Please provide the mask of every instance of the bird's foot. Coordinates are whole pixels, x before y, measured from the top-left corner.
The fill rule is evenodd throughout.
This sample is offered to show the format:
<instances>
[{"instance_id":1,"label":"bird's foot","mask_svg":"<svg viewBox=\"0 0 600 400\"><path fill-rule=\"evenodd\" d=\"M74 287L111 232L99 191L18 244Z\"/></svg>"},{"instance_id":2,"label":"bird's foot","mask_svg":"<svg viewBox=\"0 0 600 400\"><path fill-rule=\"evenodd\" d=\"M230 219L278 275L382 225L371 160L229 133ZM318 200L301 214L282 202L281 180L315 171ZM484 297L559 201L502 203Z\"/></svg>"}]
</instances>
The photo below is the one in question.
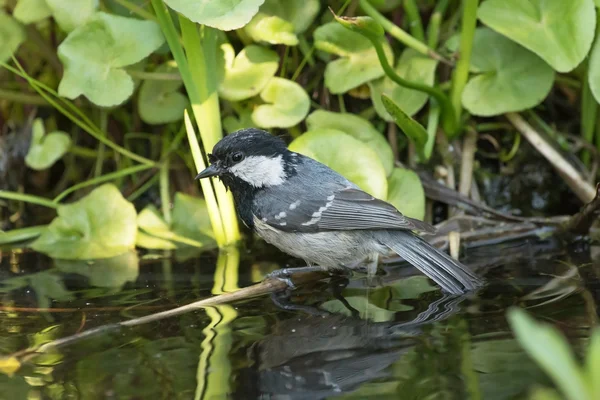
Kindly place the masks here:
<instances>
[{"instance_id":1,"label":"bird's foot","mask_svg":"<svg viewBox=\"0 0 600 400\"><path fill-rule=\"evenodd\" d=\"M286 290L279 292L271 293L271 298L274 304L279 308L288 311L300 311L306 313L310 315L319 316L323 316L331 314L312 306L295 304L291 300L291 287Z\"/></svg>"},{"instance_id":2,"label":"bird's foot","mask_svg":"<svg viewBox=\"0 0 600 400\"><path fill-rule=\"evenodd\" d=\"M295 289L296 287L291 278L294 273L299 273L322 272L328 272L327 268L319 266L313 266L309 265L304 267L286 268L279 269L272 272L267 275L266 278L274 279L279 280L285 283L290 289Z\"/></svg>"}]
</instances>

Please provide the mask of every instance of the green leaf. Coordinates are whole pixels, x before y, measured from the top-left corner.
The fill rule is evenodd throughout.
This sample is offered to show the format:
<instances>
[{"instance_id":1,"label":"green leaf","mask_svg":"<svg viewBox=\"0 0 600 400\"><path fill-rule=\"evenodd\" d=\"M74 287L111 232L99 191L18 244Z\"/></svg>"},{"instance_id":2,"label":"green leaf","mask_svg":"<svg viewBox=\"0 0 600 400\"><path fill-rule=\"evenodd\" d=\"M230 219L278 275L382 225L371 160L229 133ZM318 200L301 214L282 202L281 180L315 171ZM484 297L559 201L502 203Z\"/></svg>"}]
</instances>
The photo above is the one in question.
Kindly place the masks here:
<instances>
[{"instance_id":1,"label":"green leaf","mask_svg":"<svg viewBox=\"0 0 600 400\"><path fill-rule=\"evenodd\" d=\"M50 167L66 153L71 145L71 140L68 134L61 131L57 131L46 134L42 119L34 119L32 130L32 136L29 150L26 156L25 161L27 166L35 170L44 170Z\"/></svg>"},{"instance_id":2,"label":"green leaf","mask_svg":"<svg viewBox=\"0 0 600 400\"><path fill-rule=\"evenodd\" d=\"M386 76L384 78L376 81L370 82L371 98L378 115L387 121L393 121L392 117L386 110L381 101L381 94L385 94L393 100L407 115L412 116L418 112L426 103L429 95L423 92L406 88L399 85ZM396 73L401 77L412 82L421 83L433 86L435 78L435 72L437 65L437 61L423 55L412 49L405 49L401 55L395 68Z\"/></svg>"},{"instance_id":3,"label":"green leaf","mask_svg":"<svg viewBox=\"0 0 600 400\"><path fill-rule=\"evenodd\" d=\"M423 126L404 112L401 108L397 106L393 100L384 94L381 97L382 103L389 114L393 117L396 124L405 134L410 139L411 139L419 151L422 152L427 141L427 132Z\"/></svg>"},{"instance_id":4,"label":"green leaf","mask_svg":"<svg viewBox=\"0 0 600 400\"><path fill-rule=\"evenodd\" d=\"M588 69L588 80L591 92L598 103L600 103L600 36L596 39L590 54Z\"/></svg>"},{"instance_id":5,"label":"green leaf","mask_svg":"<svg viewBox=\"0 0 600 400\"><path fill-rule=\"evenodd\" d=\"M223 127L227 133L232 133L238 130L249 128L256 127L256 126L252 120L252 111L248 109L242 109L237 117L231 115L223 118Z\"/></svg>"},{"instance_id":6,"label":"green leaf","mask_svg":"<svg viewBox=\"0 0 600 400\"><path fill-rule=\"evenodd\" d=\"M374 322L383 322L390 321L394 318L395 312L381 308L369 302L368 298L364 296L349 296L344 298L351 307L358 311L361 319L370 320ZM348 316L352 316L352 311L345 306L340 300L334 299L321 304L320 308L321 308L331 313L344 315Z\"/></svg>"},{"instance_id":7,"label":"green leaf","mask_svg":"<svg viewBox=\"0 0 600 400\"><path fill-rule=\"evenodd\" d=\"M276 16L292 24L294 33L302 33L307 30L314 20L317 15L320 8L320 4L319 0L266 0L259 10L259 12L267 15Z\"/></svg>"},{"instance_id":8,"label":"green leaf","mask_svg":"<svg viewBox=\"0 0 600 400\"><path fill-rule=\"evenodd\" d=\"M576 361L573 354L566 341L554 327L543 324L537 322L521 309L515 308L508 311L508 319L515 336L526 351L554 381L556 385L569 400L588 400L593 398L579 366Z\"/></svg>"},{"instance_id":9,"label":"green leaf","mask_svg":"<svg viewBox=\"0 0 600 400\"><path fill-rule=\"evenodd\" d=\"M214 235L211 224L206 203L204 199L177 192L174 198L174 204L172 212L172 230L179 235L194 239L200 241L207 242L214 239Z\"/></svg>"},{"instance_id":10,"label":"green leaf","mask_svg":"<svg viewBox=\"0 0 600 400\"><path fill-rule=\"evenodd\" d=\"M116 16L98 12L89 22L71 32L58 48L58 54L65 67L64 75L59 86L59 94L68 98L73 99L83 94L91 101L98 105L107 107L117 105L125 101L133 92L134 84L132 78L122 68L139 62L161 46L164 40L159 26L154 22Z\"/></svg>"},{"instance_id":11,"label":"green leaf","mask_svg":"<svg viewBox=\"0 0 600 400\"><path fill-rule=\"evenodd\" d=\"M252 115L252 119L257 126L263 128L288 128L297 124L303 120L309 112L310 106L310 99L308 95L300 85L293 81L277 77L273 77L267 84L261 92L260 96L266 103L255 108Z\"/></svg>"},{"instance_id":12,"label":"green leaf","mask_svg":"<svg viewBox=\"0 0 600 400\"><path fill-rule=\"evenodd\" d=\"M149 124L163 124L181 120L184 112L189 103L188 98L178 91L184 83L179 80L175 81L171 80L146 80L141 85L139 94L138 109L142 120ZM155 72L162 73L177 73L178 69L174 61L169 61L156 68Z\"/></svg>"},{"instance_id":13,"label":"green leaf","mask_svg":"<svg viewBox=\"0 0 600 400\"><path fill-rule=\"evenodd\" d=\"M374 41L380 40L384 38L385 32L382 26L372 18L367 16L351 17L347 17L334 15L335 20L347 29L365 36Z\"/></svg>"},{"instance_id":14,"label":"green leaf","mask_svg":"<svg viewBox=\"0 0 600 400\"><path fill-rule=\"evenodd\" d=\"M600 329L596 326L589 342L588 348L585 361L585 372L587 376L587 381L590 386L593 398L600 398L600 380L597 378L600 377Z\"/></svg>"},{"instance_id":15,"label":"green leaf","mask_svg":"<svg viewBox=\"0 0 600 400\"><path fill-rule=\"evenodd\" d=\"M279 62L279 57L276 52L260 46L254 45L246 46L235 58L233 47L229 44L225 44L220 47L224 51L225 65L225 76L219 88L219 93L222 98L232 101L240 101L254 96L260 93L269 81L275 74L278 68Z\"/></svg>"},{"instance_id":16,"label":"green leaf","mask_svg":"<svg viewBox=\"0 0 600 400\"><path fill-rule=\"evenodd\" d=\"M394 299L402 300L407 299L418 299L423 293L439 291L439 288L430 284L430 280L424 276L413 276L407 278L401 279L391 284L388 288L392 289Z\"/></svg>"},{"instance_id":17,"label":"green leaf","mask_svg":"<svg viewBox=\"0 0 600 400\"><path fill-rule=\"evenodd\" d=\"M17 21L0 9L0 62L4 62L10 58L12 54L16 51L25 39L25 33L23 28Z\"/></svg>"},{"instance_id":18,"label":"green leaf","mask_svg":"<svg viewBox=\"0 0 600 400\"><path fill-rule=\"evenodd\" d=\"M141 230L138 230L136 238L136 247L147 249L158 250L170 250L178 248L176 244L169 240L160 238L147 233Z\"/></svg>"},{"instance_id":19,"label":"green leaf","mask_svg":"<svg viewBox=\"0 0 600 400\"><path fill-rule=\"evenodd\" d=\"M315 47L320 50L340 56L340 58L328 63L325 70L325 86L334 94L344 93L365 83L383 76L384 72L381 66L374 48L369 40L360 34L349 30L336 22L332 22L323 25L316 29L314 33ZM393 54L388 44L384 41L384 50L390 63L393 63Z\"/></svg>"},{"instance_id":20,"label":"green leaf","mask_svg":"<svg viewBox=\"0 0 600 400\"><path fill-rule=\"evenodd\" d=\"M477 74L469 80L463 92L462 101L465 108L474 115L485 116L499 115L507 112L524 110L533 107L542 102L552 88L554 77L554 71L541 59L529 51L503 36L487 28L478 28L475 33L471 65L471 70Z\"/></svg>"},{"instance_id":21,"label":"green leaf","mask_svg":"<svg viewBox=\"0 0 600 400\"><path fill-rule=\"evenodd\" d=\"M388 180L388 190L387 201L394 205L400 212L409 217L420 220L424 219L426 202L424 189L418 175L413 171L401 168L395 168Z\"/></svg>"},{"instance_id":22,"label":"green leaf","mask_svg":"<svg viewBox=\"0 0 600 400\"><path fill-rule=\"evenodd\" d=\"M61 28L62 29L67 32L71 32L78 27L84 25L94 14L98 7L99 1L97 0L79 0L75 1L71 0L46 0L47 5L51 9L53 17Z\"/></svg>"},{"instance_id":23,"label":"green leaf","mask_svg":"<svg viewBox=\"0 0 600 400\"><path fill-rule=\"evenodd\" d=\"M338 113L322 110L317 110L310 114L306 120L307 130L315 130L323 128L329 128L341 131L348 134L370 146L379 156L388 176L391 172L394 165L394 158L392 149L383 135L373 127L369 121L356 115L348 113Z\"/></svg>"},{"instance_id":24,"label":"green leaf","mask_svg":"<svg viewBox=\"0 0 600 400\"><path fill-rule=\"evenodd\" d=\"M387 195L387 184L385 168L376 152L366 144L341 131L333 129L318 129L306 132L294 140L289 146L290 150L306 155L326 165L339 173L368 193L378 198L385 199Z\"/></svg>"},{"instance_id":25,"label":"green leaf","mask_svg":"<svg viewBox=\"0 0 600 400\"><path fill-rule=\"evenodd\" d=\"M282 44L290 46L294 46L298 44L298 39L295 33L293 24L280 17L272 15L268 15L263 13L258 13L245 28L246 33L255 41L261 41L273 44Z\"/></svg>"},{"instance_id":26,"label":"green leaf","mask_svg":"<svg viewBox=\"0 0 600 400\"><path fill-rule=\"evenodd\" d=\"M259 7L263 4L264 0L229 0L225 1L203 0L163 0L167 5L174 10L182 14L193 22L226 31L240 28L247 24L258 11Z\"/></svg>"},{"instance_id":27,"label":"green leaf","mask_svg":"<svg viewBox=\"0 0 600 400\"><path fill-rule=\"evenodd\" d=\"M13 12L13 17L24 24L28 24L38 22L52 15L52 11L45 0L18 0L18 1Z\"/></svg>"},{"instance_id":28,"label":"green leaf","mask_svg":"<svg viewBox=\"0 0 600 400\"><path fill-rule=\"evenodd\" d=\"M34 250L47 254L52 258L73 259L94 259L109 258L123 253L134 248L137 230L136 213L134 206L124 198L116 187L111 184L105 184L95 189L85 197L76 202L58 207L58 215L36 241L31 246Z\"/></svg>"},{"instance_id":29,"label":"green leaf","mask_svg":"<svg viewBox=\"0 0 600 400\"><path fill-rule=\"evenodd\" d=\"M519 0L488 0L482 3L478 11L478 17L483 23L535 53L559 72L569 72L582 62L589 50L594 37L596 21L593 0L531 0L527 1ZM516 57L512 61L519 61Z\"/></svg>"},{"instance_id":30,"label":"green leaf","mask_svg":"<svg viewBox=\"0 0 600 400\"><path fill-rule=\"evenodd\" d=\"M56 260L55 265L58 270L67 273L73 273L85 276L89 278L89 284L96 287L111 288L121 288L128 282L135 282L139 274L139 260L136 251L129 251L114 257L91 261L65 260Z\"/></svg>"},{"instance_id":31,"label":"green leaf","mask_svg":"<svg viewBox=\"0 0 600 400\"><path fill-rule=\"evenodd\" d=\"M28 240L33 239L41 235L46 228L46 226L33 226L31 227L16 229L6 232L0 231L0 245L3 245L21 242Z\"/></svg>"}]
</instances>

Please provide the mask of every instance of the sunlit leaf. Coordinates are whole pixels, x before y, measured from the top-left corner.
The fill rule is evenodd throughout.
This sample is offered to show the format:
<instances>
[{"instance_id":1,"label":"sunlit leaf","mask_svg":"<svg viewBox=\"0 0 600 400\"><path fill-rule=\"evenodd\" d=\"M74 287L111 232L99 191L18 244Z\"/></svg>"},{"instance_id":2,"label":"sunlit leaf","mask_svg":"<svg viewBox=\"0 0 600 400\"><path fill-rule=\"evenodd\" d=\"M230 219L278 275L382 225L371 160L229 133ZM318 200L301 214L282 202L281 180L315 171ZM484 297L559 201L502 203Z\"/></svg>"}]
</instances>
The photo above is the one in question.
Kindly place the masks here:
<instances>
[{"instance_id":1,"label":"sunlit leaf","mask_svg":"<svg viewBox=\"0 0 600 400\"><path fill-rule=\"evenodd\" d=\"M13 376L14 373L19 370L21 365L19 361L14 357L0 357L0 373L10 376Z\"/></svg>"},{"instance_id":2,"label":"sunlit leaf","mask_svg":"<svg viewBox=\"0 0 600 400\"><path fill-rule=\"evenodd\" d=\"M393 121L392 117L386 110L381 101L381 94L385 93L389 97L408 115L412 116L418 112L426 103L429 95L423 92L406 88L399 85L392 81L389 77L385 76L384 78L369 83L371 91L371 98L376 111L384 119L388 121ZM395 70L399 76L409 81L425 84L429 86L433 86L437 61L429 57L423 55L411 49L405 49L401 55L396 65Z\"/></svg>"},{"instance_id":3,"label":"sunlit leaf","mask_svg":"<svg viewBox=\"0 0 600 400\"><path fill-rule=\"evenodd\" d=\"M392 320L395 314L395 312L378 307L370 302L366 296L349 296L344 298L351 307L358 311L361 319L370 320L374 322L384 322ZM352 310L348 309L340 300L334 299L321 304L320 308L332 313L352 316Z\"/></svg>"},{"instance_id":4,"label":"sunlit leaf","mask_svg":"<svg viewBox=\"0 0 600 400\"><path fill-rule=\"evenodd\" d=\"M290 150L306 155L328 166L342 175L365 191L378 198L385 199L387 195L387 182L385 169L379 157L370 146L341 131L333 129L318 129L304 133L293 141L289 146Z\"/></svg>"},{"instance_id":5,"label":"sunlit leaf","mask_svg":"<svg viewBox=\"0 0 600 400\"><path fill-rule=\"evenodd\" d=\"M240 28L247 24L258 11L259 7L263 4L264 0L231 0L225 1L203 0L163 0L167 5L174 10L182 14L193 22L226 31Z\"/></svg>"},{"instance_id":6,"label":"sunlit leaf","mask_svg":"<svg viewBox=\"0 0 600 400\"><path fill-rule=\"evenodd\" d=\"M388 190L387 201L394 205L400 212L409 217L423 220L425 213L425 207L426 203L424 190L419 177L414 171L402 168L395 168L388 179Z\"/></svg>"},{"instance_id":7,"label":"sunlit leaf","mask_svg":"<svg viewBox=\"0 0 600 400\"><path fill-rule=\"evenodd\" d=\"M371 17L367 16L349 17L334 15L335 20L347 29L360 34L374 41L383 39L385 34L383 27Z\"/></svg>"},{"instance_id":8,"label":"sunlit leaf","mask_svg":"<svg viewBox=\"0 0 600 400\"><path fill-rule=\"evenodd\" d=\"M85 24L92 16L98 7L99 1L97 0L79 0L75 1L71 0L46 0L47 5L51 9L53 17L62 29L67 32L71 32L76 28Z\"/></svg>"},{"instance_id":9,"label":"sunlit leaf","mask_svg":"<svg viewBox=\"0 0 600 400\"><path fill-rule=\"evenodd\" d=\"M188 98L178 91L184 83L180 80L146 80L141 85L139 94L138 109L142 120L149 124L162 124L177 121L183 119L183 113L189 103ZM168 62L158 67L154 72L161 73L177 73L178 69L174 62Z\"/></svg>"},{"instance_id":10,"label":"sunlit leaf","mask_svg":"<svg viewBox=\"0 0 600 400\"><path fill-rule=\"evenodd\" d=\"M595 41L595 42L590 54L588 69L588 77L590 89L593 95L596 100L596 102L600 103L600 36Z\"/></svg>"},{"instance_id":11,"label":"sunlit leaf","mask_svg":"<svg viewBox=\"0 0 600 400\"><path fill-rule=\"evenodd\" d=\"M3 62L9 59L14 52L18 49L21 44L25 39L25 33L22 26L17 21L0 9L0 62Z\"/></svg>"},{"instance_id":12,"label":"sunlit leaf","mask_svg":"<svg viewBox=\"0 0 600 400\"><path fill-rule=\"evenodd\" d=\"M273 77L267 84L261 92L260 96L266 103L255 108L252 115L252 119L257 126L263 128L274 128L272 127L285 128L291 127L302 121L308 113L310 108L310 99L304 89L297 83L283 78Z\"/></svg>"},{"instance_id":13,"label":"sunlit leaf","mask_svg":"<svg viewBox=\"0 0 600 400\"><path fill-rule=\"evenodd\" d=\"M466 109L475 115L488 116L497 115L512 111L520 111L536 106L547 96L553 84L554 78L554 71L541 59L529 51L503 36L487 28L478 28L475 33L471 63L471 68L475 75L468 81L462 96L462 102Z\"/></svg>"},{"instance_id":14,"label":"sunlit leaf","mask_svg":"<svg viewBox=\"0 0 600 400\"><path fill-rule=\"evenodd\" d=\"M132 79L123 68L138 62L146 57L163 44L164 40L160 28L155 22L111 15L99 12L87 23L71 32L58 48L58 54L65 67L64 75L59 86L59 95L73 99L83 94L94 103L101 106L113 106L124 102L133 92L134 84Z\"/></svg>"},{"instance_id":15,"label":"sunlit leaf","mask_svg":"<svg viewBox=\"0 0 600 400\"><path fill-rule=\"evenodd\" d=\"M245 28L245 30L254 41L261 41L273 44L282 44L290 46L294 46L298 44L298 39L295 33L293 24L280 17L272 15L268 15L263 13L258 13Z\"/></svg>"},{"instance_id":16,"label":"sunlit leaf","mask_svg":"<svg viewBox=\"0 0 600 400\"><path fill-rule=\"evenodd\" d=\"M293 32L300 33L305 32L314 20L320 8L320 4L319 0L266 0L258 12L279 17L291 23L294 27Z\"/></svg>"},{"instance_id":17,"label":"sunlit leaf","mask_svg":"<svg viewBox=\"0 0 600 400\"><path fill-rule=\"evenodd\" d=\"M31 168L37 170L44 170L50 167L66 153L71 145L71 141L70 137L67 133L60 131L51 132L46 134L42 119L35 119L33 123L30 147L25 159L26 165Z\"/></svg>"},{"instance_id":18,"label":"sunlit leaf","mask_svg":"<svg viewBox=\"0 0 600 400\"><path fill-rule=\"evenodd\" d=\"M227 100L234 101L240 101L254 96L260 93L278 69L279 60L279 56L273 51L263 47L255 45L247 46L235 57L233 47L229 44L224 44L221 47L224 52L225 60L225 76L219 88L219 92L220 96Z\"/></svg>"},{"instance_id":19,"label":"sunlit leaf","mask_svg":"<svg viewBox=\"0 0 600 400\"><path fill-rule=\"evenodd\" d=\"M516 337L525 350L540 366L546 373L552 377L555 383L565 396L571 400L585 400L593 398L579 366L567 342L555 328L538 322L533 319L524 311L516 307L508 311L508 319Z\"/></svg>"},{"instance_id":20,"label":"sunlit leaf","mask_svg":"<svg viewBox=\"0 0 600 400\"><path fill-rule=\"evenodd\" d=\"M367 144L374 150L381 160L388 175L391 173L394 163L394 157L391 147L383 135L373 127L369 121L356 115L348 113L338 113L322 110L317 110L310 114L306 120L307 130L316 130L322 128L329 128L342 131Z\"/></svg>"},{"instance_id":21,"label":"sunlit leaf","mask_svg":"<svg viewBox=\"0 0 600 400\"><path fill-rule=\"evenodd\" d=\"M396 124L402 131L404 134L412 140L419 151L422 152L427 141L428 136L426 130L421 124L409 116L390 98L383 94L381 97L382 103L389 114L393 117Z\"/></svg>"},{"instance_id":22,"label":"sunlit leaf","mask_svg":"<svg viewBox=\"0 0 600 400\"><path fill-rule=\"evenodd\" d=\"M120 288L128 282L135 282L139 274L139 260L136 251L129 251L114 257L90 261L68 260L55 260L55 266L62 272L78 274L89 278L89 284L96 287L111 288Z\"/></svg>"},{"instance_id":23,"label":"sunlit leaf","mask_svg":"<svg viewBox=\"0 0 600 400\"><path fill-rule=\"evenodd\" d=\"M18 0L18 1L13 12L13 17L17 20L25 24L28 24L40 21L51 16L52 15L52 11L47 4L46 0Z\"/></svg>"},{"instance_id":24,"label":"sunlit leaf","mask_svg":"<svg viewBox=\"0 0 600 400\"><path fill-rule=\"evenodd\" d=\"M147 249L158 250L169 250L178 248L176 244L169 240L160 238L147 233L141 230L138 230L136 238L136 247Z\"/></svg>"},{"instance_id":25,"label":"sunlit leaf","mask_svg":"<svg viewBox=\"0 0 600 400\"><path fill-rule=\"evenodd\" d=\"M478 14L479 19L491 28L535 53L559 72L568 72L577 66L586 56L591 46L594 37L596 20L593 0L531 0L527 1L517 0L488 0L481 3ZM492 55L495 52L488 52L492 47L487 47L488 54ZM535 75L534 71L528 71L528 75ZM520 61L516 56L512 61Z\"/></svg>"},{"instance_id":26,"label":"sunlit leaf","mask_svg":"<svg viewBox=\"0 0 600 400\"><path fill-rule=\"evenodd\" d=\"M85 197L76 202L58 207L58 215L36 241L30 246L35 250L47 254L54 258L71 259L90 259L109 258L133 249L135 243L137 228L135 207L125 199L113 184L106 184L97 188Z\"/></svg>"},{"instance_id":27,"label":"sunlit leaf","mask_svg":"<svg viewBox=\"0 0 600 400\"><path fill-rule=\"evenodd\" d=\"M360 85L383 76L384 72L371 42L360 34L349 30L336 22L330 22L319 27L314 31L315 48L341 57L328 63L325 70L325 84L332 94L343 93ZM393 54L388 44L384 42L384 48L389 62L393 64Z\"/></svg>"}]
</instances>

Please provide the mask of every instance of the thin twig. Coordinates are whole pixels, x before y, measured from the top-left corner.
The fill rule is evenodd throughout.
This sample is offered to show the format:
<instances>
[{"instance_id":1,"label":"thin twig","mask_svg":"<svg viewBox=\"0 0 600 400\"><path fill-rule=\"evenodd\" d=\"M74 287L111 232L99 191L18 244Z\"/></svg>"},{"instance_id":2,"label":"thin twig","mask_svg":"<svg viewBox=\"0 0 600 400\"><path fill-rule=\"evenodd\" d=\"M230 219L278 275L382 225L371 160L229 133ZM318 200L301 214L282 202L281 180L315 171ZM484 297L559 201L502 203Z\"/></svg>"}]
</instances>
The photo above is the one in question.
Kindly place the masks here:
<instances>
[{"instance_id":1,"label":"thin twig","mask_svg":"<svg viewBox=\"0 0 600 400\"><path fill-rule=\"evenodd\" d=\"M583 203L587 203L593 200L596 194L594 187L585 181L574 167L530 125L517 113L507 113L506 116L515 127L530 143L536 149L550 162L571 189Z\"/></svg>"}]
</instances>

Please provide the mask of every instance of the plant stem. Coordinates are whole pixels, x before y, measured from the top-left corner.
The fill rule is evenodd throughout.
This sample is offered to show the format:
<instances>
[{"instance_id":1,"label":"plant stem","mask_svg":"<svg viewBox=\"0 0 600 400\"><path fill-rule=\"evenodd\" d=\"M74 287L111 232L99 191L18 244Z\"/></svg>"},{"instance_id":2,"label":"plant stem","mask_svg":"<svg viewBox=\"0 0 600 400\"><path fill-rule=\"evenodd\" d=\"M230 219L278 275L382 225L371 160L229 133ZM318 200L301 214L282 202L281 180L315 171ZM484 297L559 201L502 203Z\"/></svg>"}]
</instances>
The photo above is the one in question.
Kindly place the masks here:
<instances>
[{"instance_id":1,"label":"plant stem","mask_svg":"<svg viewBox=\"0 0 600 400\"><path fill-rule=\"evenodd\" d=\"M131 12L136 14L141 17L148 20L156 21L156 17L151 13L147 11L143 8L126 0L113 0L117 3L131 11Z\"/></svg>"},{"instance_id":2,"label":"plant stem","mask_svg":"<svg viewBox=\"0 0 600 400\"><path fill-rule=\"evenodd\" d=\"M359 4L365 13L377 22L391 35L402 43L420 53L442 62L449 64L452 64L424 43L418 40L396 25L387 19L381 14L370 4L368 0L359 0Z\"/></svg>"},{"instance_id":3,"label":"plant stem","mask_svg":"<svg viewBox=\"0 0 600 400\"><path fill-rule=\"evenodd\" d=\"M94 177L96 178L102 175L102 171L105 157L105 150L106 146L101 142L98 147L97 153L97 157L94 170ZM108 115L105 109L100 109L100 133L101 131L104 137L107 133Z\"/></svg>"},{"instance_id":4,"label":"plant stem","mask_svg":"<svg viewBox=\"0 0 600 400\"><path fill-rule=\"evenodd\" d=\"M598 106L590 88L588 76L589 72L589 66L588 64L587 73L583 75L583 84L581 106L581 133L585 141L592 144L594 143L594 135L596 126ZM586 166L590 166L590 155L589 151L585 150L582 153L582 161Z\"/></svg>"},{"instance_id":5,"label":"plant stem","mask_svg":"<svg viewBox=\"0 0 600 400\"><path fill-rule=\"evenodd\" d=\"M68 195L82 188L93 185L102 183L113 180L133 174L142 171L149 169L154 167L154 165L139 165L127 168L111 173L94 178L78 184L72 186L68 188L61 193L53 199L53 204L56 206L63 199Z\"/></svg>"},{"instance_id":6,"label":"plant stem","mask_svg":"<svg viewBox=\"0 0 600 400\"><path fill-rule=\"evenodd\" d=\"M462 94L468 79L474 37L477 19L476 15L479 0L463 0L462 5L463 9L460 38L460 56L453 73L451 95L452 104L458 118L460 118L462 107ZM454 135L449 133L450 139Z\"/></svg>"},{"instance_id":7,"label":"plant stem","mask_svg":"<svg viewBox=\"0 0 600 400\"><path fill-rule=\"evenodd\" d=\"M0 100L6 100L10 102L26 104L40 106L49 106L48 102L38 95L26 93L23 93L19 91L13 91L4 89L0 89Z\"/></svg>"},{"instance_id":8,"label":"plant stem","mask_svg":"<svg viewBox=\"0 0 600 400\"><path fill-rule=\"evenodd\" d=\"M0 190L0 198L4 198L4 199L20 201L28 203L35 204L50 208L57 208L57 204L52 201L48 199L37 196Z\"/></svg>"},{"instance_id":9,"label":"plant stem","mask_svg":"<svg viewBox=\"0 0 600 400\"><path fill-rule=\"evenodd\" d=\"M404 6L404 10L408 18L410 30L413 37L422 42L426 41L425 40L425 36L421 18L420 16L418 7L415 0L404 0L403 4Z\"/></svg>"},{"instance_id":10,"label":"plant stem","mask_svg":"<svg viewBox=\"0 0 600 400\"><path fill-rule=\"evenodd\" d=\"M416 90L427 93L436 99L441 108L442 121L444 129L447 133L452 134L457 131L457 120L455 112L449 99L443 92L436 88L427 85L406 80L399 76L390 65L387 60L382 44L376 40L370 40L374 46L383 69L387 76L399 85L407 88Z\"/></svg>"},{"instance_id":11,"label":"plant stem","mask_svg":"<svg viewBox=\"0 0 600 400\"><path fill-rule=\"evenodd\" d=\"M161 204L162 211L164 220L168 226L171 226L172 221L171 216L171 201L169 191L169 170L170 162L167 156L162 162L159 172L159 181ZM168 148L168 143L166 137L163 141L163 154L165 154Z\"/></svg>"}]
</instances>

